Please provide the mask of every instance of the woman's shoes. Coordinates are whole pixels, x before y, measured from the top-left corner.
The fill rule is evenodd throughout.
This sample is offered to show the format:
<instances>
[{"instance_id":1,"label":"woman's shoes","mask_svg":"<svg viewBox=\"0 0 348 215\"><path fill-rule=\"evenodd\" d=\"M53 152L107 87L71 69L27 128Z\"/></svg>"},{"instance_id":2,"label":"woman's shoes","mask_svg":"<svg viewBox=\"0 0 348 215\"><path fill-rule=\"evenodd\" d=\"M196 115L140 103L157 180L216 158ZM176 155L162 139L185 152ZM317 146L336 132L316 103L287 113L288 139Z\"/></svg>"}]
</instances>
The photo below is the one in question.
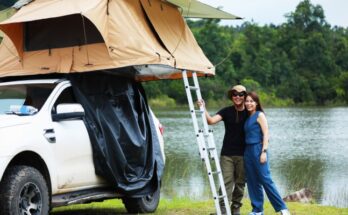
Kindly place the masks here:
<instances>
[{"instance_id":1,"label":"woman's shoes","mask_svg":"<svg viewBox=\"0 0 348 215\"><path fill-rule=\"evenodd\" d=\"M264 213L262 212L251 212L247 215L264 215Z\"/></svg>"},{"instance_id":2,"label":"woman's shoes","mask_svg":"<svg viewBox=\"0 0 348 215\"><path fill-rule=\"evenodd\" d=\"M291 215L288 209L284 209L280 211L281 213L281 215Z\"/></svg>"},{"instance_id":3,"label":"woman's shoes","mask_svg":"<svg viewBox=\"0 0 348 215\"><path fill-rule=\"evenodd\" d=\"M280 211L281 215L291 215L288 209L284 209ZM247 215L264 215L264 213L262 212L251 212Z\"/></svg>"}]
</instances>

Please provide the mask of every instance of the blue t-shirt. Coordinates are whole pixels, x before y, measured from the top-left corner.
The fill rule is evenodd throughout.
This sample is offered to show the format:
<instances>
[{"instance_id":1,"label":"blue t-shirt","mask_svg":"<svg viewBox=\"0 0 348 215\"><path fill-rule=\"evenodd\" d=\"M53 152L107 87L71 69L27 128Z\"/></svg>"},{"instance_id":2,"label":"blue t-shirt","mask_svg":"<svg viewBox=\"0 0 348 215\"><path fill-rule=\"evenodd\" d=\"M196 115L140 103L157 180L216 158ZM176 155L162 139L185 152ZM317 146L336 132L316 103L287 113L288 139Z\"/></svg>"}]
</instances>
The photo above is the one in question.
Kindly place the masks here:
<instances>
[{"instance_id":1,"label":"blue t-shirt","mask_svg":"<svg viewBox=\"0 0 348 215\"><path fill-rule=\"evenodd\" d=\"M263 137L262 131L260 126L258 122L257 123L257 119L260 113L260 111L256 111L253 115L249 116L244 125L245 137L245 143L248 144L257 144L262 143Z\"/></svg>"}]
</instances>

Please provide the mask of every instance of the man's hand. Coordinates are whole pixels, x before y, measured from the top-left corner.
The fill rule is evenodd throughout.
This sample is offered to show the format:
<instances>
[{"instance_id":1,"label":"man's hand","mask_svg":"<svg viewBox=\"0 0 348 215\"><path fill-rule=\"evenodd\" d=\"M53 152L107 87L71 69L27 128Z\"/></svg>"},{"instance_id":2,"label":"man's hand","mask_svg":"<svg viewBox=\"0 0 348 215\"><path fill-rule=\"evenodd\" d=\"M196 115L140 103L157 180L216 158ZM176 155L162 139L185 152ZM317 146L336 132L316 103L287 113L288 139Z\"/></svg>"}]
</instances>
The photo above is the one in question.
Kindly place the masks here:
<instances>
[{"instance_id":1,"label":"man's hand","mask_svg":"<svg viewBox=\"0 0 348 215\"><path fill-rule=\"evenodd\" d=\"M199 100L198 99L197 104L200 108L201 107L205 108L205 103L203 99Z\"/></svg>"}]
</instances>

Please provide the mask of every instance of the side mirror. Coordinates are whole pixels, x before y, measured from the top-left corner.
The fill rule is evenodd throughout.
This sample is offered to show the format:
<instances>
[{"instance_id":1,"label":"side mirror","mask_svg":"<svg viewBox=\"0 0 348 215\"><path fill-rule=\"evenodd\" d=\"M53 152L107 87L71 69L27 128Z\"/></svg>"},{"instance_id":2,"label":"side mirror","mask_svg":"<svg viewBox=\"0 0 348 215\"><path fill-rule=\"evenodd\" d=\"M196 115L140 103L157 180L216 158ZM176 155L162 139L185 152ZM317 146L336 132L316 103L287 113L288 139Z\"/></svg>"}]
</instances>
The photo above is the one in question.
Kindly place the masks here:
<instances>
[{"instance_id":1,"label":"side mirror","mask_svg":"<svg viewBox=\"0 0 348 215\"><path fill-rule=\"evenodd\" d=\"M56 114L52 114L52 120L55 121L69 120L76 119L82 119L85 115L85 113L83 107L82 108L81 104L59 104L57 107L57 112Z\"/></svg>"}]
</instances>

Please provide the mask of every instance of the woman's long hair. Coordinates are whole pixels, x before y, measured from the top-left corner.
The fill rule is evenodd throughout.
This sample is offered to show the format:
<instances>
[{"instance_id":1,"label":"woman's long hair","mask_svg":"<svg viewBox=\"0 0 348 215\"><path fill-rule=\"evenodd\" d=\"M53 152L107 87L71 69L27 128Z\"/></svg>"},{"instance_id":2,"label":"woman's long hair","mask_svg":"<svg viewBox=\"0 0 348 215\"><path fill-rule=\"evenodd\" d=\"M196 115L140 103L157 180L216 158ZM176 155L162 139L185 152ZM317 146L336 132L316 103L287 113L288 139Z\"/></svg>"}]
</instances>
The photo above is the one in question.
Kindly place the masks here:
<instances>
[{"instance_id":1,"label":"woman's long hair","mask_svg":"<svg viewBox=\"0 0 348 215\"><path fill-rule=\"evenodd\" d=\"M257 111L259 111L264 112L264 111L261 104L259 97L256 92L252 91L253 92L248 92L245 97L245 99L249 96L257 103L256 110Z\"/></svg>"}]
</instances>

